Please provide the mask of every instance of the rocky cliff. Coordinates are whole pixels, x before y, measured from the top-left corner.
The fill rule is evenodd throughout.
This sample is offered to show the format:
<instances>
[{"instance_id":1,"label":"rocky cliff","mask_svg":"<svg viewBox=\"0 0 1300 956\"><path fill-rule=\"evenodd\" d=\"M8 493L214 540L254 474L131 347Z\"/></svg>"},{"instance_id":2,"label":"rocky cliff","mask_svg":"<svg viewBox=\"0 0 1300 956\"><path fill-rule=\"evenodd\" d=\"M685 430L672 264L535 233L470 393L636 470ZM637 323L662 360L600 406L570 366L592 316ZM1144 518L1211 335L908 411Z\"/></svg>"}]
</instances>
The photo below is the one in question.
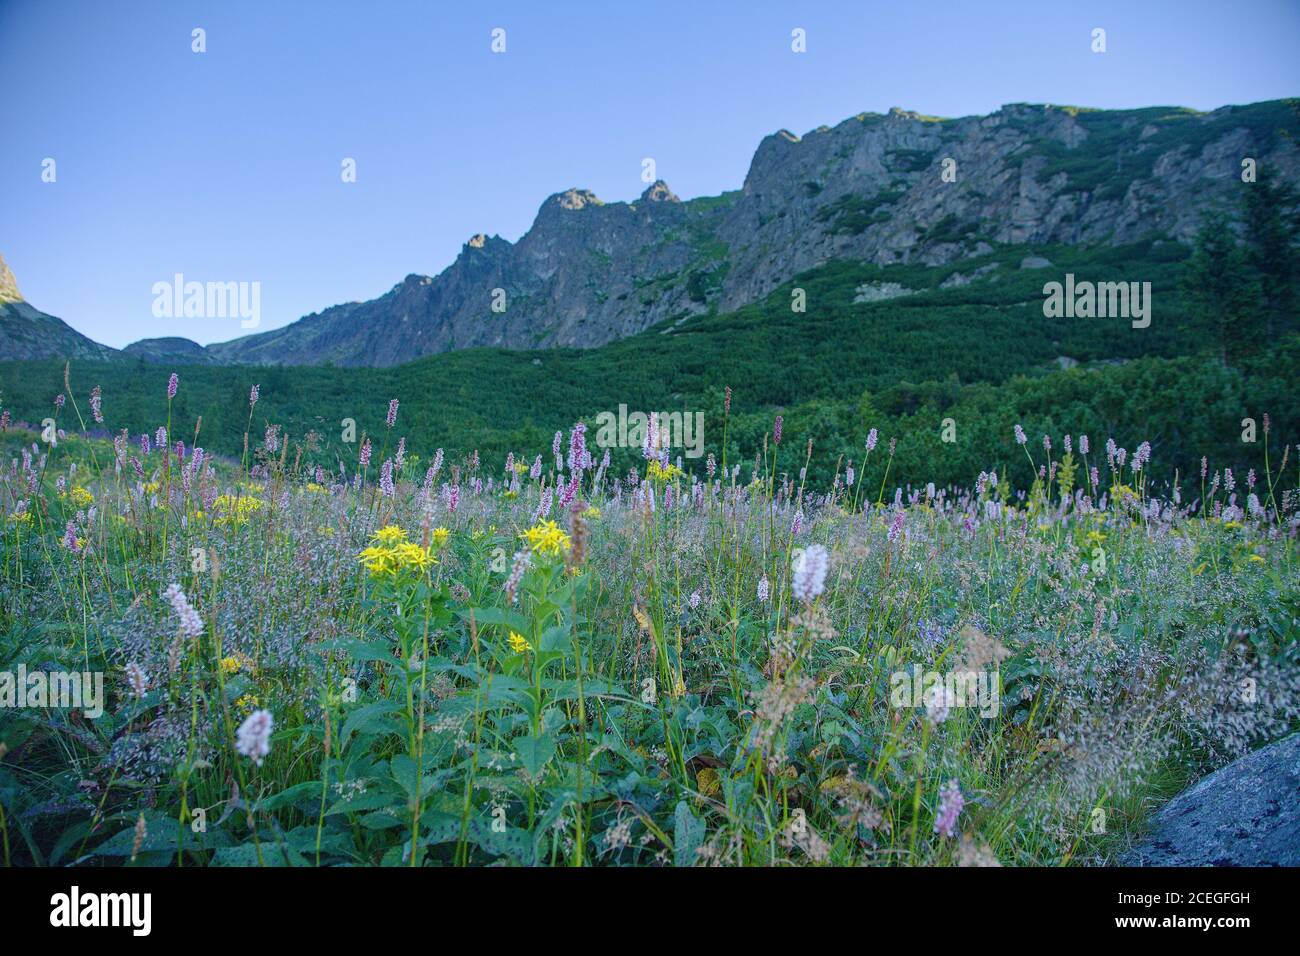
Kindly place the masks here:
<instances>
[{"instance_id":1,"label":"rocky cliff","mask_svg":"<svg viewBox=\"0 0 1300 956\"><path fill-rule=\"evenodd\" d=\"M454 264L435 277L412 275L377 300L330 309L279 330L210 347L220 361L390 365L435 352L475 346L518 348L598 346L661 322L715 309L726 311L757 300L794 276L836 258L941 264L984 253L995 243L1121 244L1155 233L1187 241L1206 217L1234 205L1245 157L1293 176L1300 165L1293 135L1300 123L1288 103L1272 102L1202 113L1174 108L1097 111L1013 104L989 116L947 120L899 110L858 116L800 137L781 130L761 141L740 191L682 202L662 181L651 185L635 203L603 202L586 190L570 189L545 200L532 227L517 243L480 235L468 240ZM494 295L505 311L493 312Z\"/></svg>"},{"instance_id":2,"label":"rocky cliff","mask_svg":"<svg viewBox=\"0 0 1300 956\"><path fill-rule=\"evenodd\" d=\"M1292 179L1300 169L1300 117L1290 100L1202 112L1164 107L1110 112L1017 103L984 117L941 119L900 110L859 116L798 136L781 130L760 142L741 190L682 202L664 182L655 182L634 202L606 202L577 187L548 197L528 232L515 243L481 233L468 240L453 263L436 276L411 275L375 300L335 306L278 329L183 353L224 363L393 365L434 353L477 346L529 348L598 346L663 322L713 310L728 311L757 300L800 273L835 259L938 265L984 254L995 244L1123 244L1154 234L1186 241L1204 222L1236 208L1245 158Z\"/></svg>"}]
</instances>

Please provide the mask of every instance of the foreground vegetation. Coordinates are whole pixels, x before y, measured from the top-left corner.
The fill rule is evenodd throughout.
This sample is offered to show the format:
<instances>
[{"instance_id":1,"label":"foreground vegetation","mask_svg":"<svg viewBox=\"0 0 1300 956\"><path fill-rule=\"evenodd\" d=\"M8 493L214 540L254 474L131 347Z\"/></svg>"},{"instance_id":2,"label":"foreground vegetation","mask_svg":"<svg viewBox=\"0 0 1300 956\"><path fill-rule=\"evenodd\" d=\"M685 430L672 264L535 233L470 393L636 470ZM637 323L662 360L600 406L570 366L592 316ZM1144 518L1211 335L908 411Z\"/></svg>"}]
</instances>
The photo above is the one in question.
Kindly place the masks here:
<instances>
[{"instance_id":1,"label":"foreground vegetation","mask_svg":"<svg viewBox=\"0 0 1300 956\"><path fill-rule=\"evenodd\" d=\"M104 672L107 698L102 717L50 706L0 710L0 847L5 863L235 865L1069 864L1110 862L1137 833L1153 802L1186 780L1294 728L1300 709L1297 462L1287 433L1263 417L1248 472L1205 461L1191 492L1149 479L1157 462L1142 434L1132 452L1078 431L1029 441L1017 422L989 446L968 488L892 481L895 438L861 423L852 454L816 483L804 471L817 445L778 419L737 459L727 394L706 457L692 475L650 439L627 469L609 463L584 428L494 459L406 445L405 406L381 405L344 462L310 435L262 421L263 395L243 385L244 439L232 457L204 454L188 437L206 433L184 409L185 381L150 376L157 418L110 441L83 437L88 426L116 433L111 393L68 387L56 403L66 434L6 430L0 572L0 658L10 670ZM998 696L974 706L927 679L935 673L990 681Z\"/></svg>"}]
</instances>

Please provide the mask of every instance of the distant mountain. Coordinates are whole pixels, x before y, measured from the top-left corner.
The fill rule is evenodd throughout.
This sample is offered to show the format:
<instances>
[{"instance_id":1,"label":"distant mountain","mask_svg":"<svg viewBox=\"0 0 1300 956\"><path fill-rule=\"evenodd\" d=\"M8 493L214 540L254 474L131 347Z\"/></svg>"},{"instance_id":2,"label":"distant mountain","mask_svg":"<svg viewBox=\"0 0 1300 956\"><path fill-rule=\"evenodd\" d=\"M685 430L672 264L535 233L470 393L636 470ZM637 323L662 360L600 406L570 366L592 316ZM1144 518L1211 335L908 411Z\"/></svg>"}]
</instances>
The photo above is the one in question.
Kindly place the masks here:
<instances>
[{"instance_id":1,"label":"distant mountain","mask_svg":"<svg viewBox=\"0 0 1300 956\"><path fill-rule=\"evenodd\" d=\"M1013 104L985 117L938 119L896 109L886 115L864 114L801 137L782 131L761 141L741 191L683 202L662 182L653 183L635 203L603 202L587 190L571 189L546 199L529 231L516 243L482 235L470 238L453 264L435 277L411 275L378 299L329 308L283 328L207 347L219 362L387 366L471 345L528 348L597 346L667 321L753 303L793 276L837 258L871 262L937 265L986 254L996 243L1119 245L1152 235L1188 240L1206 217L1233 205L1247 156L1294 179L1300 158L1292 137L1300 124L1288 102L1277 101L1202 113L1167 106L1118 112Z\"/></svg>"},{"instance_id":2,"label":"distant mountain","mask_svg":"<svg viewBox=\"0 0 1300 956\"><path fill-rule=\"evenodd\" d=\"M122 351L122 355L154 363L204 364L214 361L211 355L202 345L182 337L145 338L126 346Z\"/></svg>"},{"instance_id":3,"label":"distant mountain","mask_svg":"<svg viewBox=\"0 0 1300 956\"><path fill-rule=\"evenodd\" d=\"M74 330L61 319L39 311L24 301L18 289L16 277L0 255L0 360L13 359L57 358L98 359L109 358L117 353L114 349L99 344Z\"/></svg>"},{"instance_id":4,"label":"distant mountain","mask_svg":"<svg viewBox=\"0 0 1300 956\"><path fill-rule=\"evenodd\" d=\"M482 345L519 349L599 346L667 321L754 304L789 279L835 260L932 266L977 259L1001 244L1119 246L1150 238L1188 240L1204 222L1236 214L1246 158L1292 181L1300 170L1300 117L1293 101L1274 101L1202 113L1170 106L1113 112L1015 103L985 117L941 119L895 109L886 114L865 113L800 137L783 130L761 141L741 190L683 202L660 180L632 203L603 201L577 187L547 198L528 232L515 243L479 233L467 242L454 262L436 277L411 274L377 299L332 307L275 330L203 347L183 339L146 340L125 350L144 360L293 365L391 366L433 354ZM24 355L94 346L54 319L29 310L66 330L60 335L27 337ZM17 357L13 345L0 339L0 357Z\"/></svg>"}]
</instances>

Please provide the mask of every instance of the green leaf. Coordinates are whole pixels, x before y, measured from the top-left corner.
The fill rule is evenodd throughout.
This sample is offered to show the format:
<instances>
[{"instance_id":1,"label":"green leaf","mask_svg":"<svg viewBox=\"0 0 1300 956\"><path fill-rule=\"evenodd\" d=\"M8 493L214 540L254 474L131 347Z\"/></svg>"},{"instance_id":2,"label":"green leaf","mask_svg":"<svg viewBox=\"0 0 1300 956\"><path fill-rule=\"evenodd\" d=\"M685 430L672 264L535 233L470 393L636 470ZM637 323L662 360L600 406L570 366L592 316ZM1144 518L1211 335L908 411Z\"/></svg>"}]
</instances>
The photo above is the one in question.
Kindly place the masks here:
<instances>
[{"instance_id":1,"label":"green leaf","mask_svg":"<svg viewBox=\"0 0 1300 956\"><path fill-rule=\"evenodd\" d=\"M401 727L387 716L398 711L400 705L387 701L365 705L350 713L344 724L340 739L340 750L345 749L354 731L371 734L378 733L401 733Z\"/></svg>"},{"instance_id":2,"label":"green leaf","mask_svg":"<svg viewBox=\"0 0 1300 956\"><path fill-rule=\"evenodd\" d=\"M538 737L528 736L519 737L514 740L516 754L522 763L527 773L533 777L537 777L542 769L555 753L556 743L553 737L545 733Z\"/></svg>"},{"instance_id":3,"label":"green leaf","mask_svg":"<svg viewBox=\"0 0 1300 956\"><path fill-rule=\"evenodd\" d=\"M567 624L559 624L546 629L541 635L539 651L544 652L564 652L571 649L571 638L570 629Z\"/></svg>"},{"instance_id":4,"label":"green leaf","mask_svg":"<svg viewBox=\"0 0 1300 956\"><path fill-rule=\"evenodd\" d=\"M152 851L168 851L175 853L177 829L177 820L154 811L144 812L146 828L146 835L140 846L140 853ZM132 855L135 839L135 825L133 821L130 826L119 832L99 846L95 852L100 855L128 857Z\"/></svg>"},{"instance_id":5,"label":"green leaf","mask_svg":"<svg viewBox=\"0 0 1300 956\"><path fill-rule=\"evenodd\" d=\"M500 608L490 607L472 609L474 620L477 626L490 625L498 625L520 633L526 636L531 634L531 625L528 619L520 613ZM470 618L471 608L458 612L466 620Z\"/></svg>"},{"instance_id":6,"label":"green leaf","mask_svg":"<svg viewBox=\"0 0 1300 956\"><path fill-rule=\"evenodd\" d=\"M674 858L675 865L681 867L694 865L698 849L702 843L707 830L705 823L694 816L685 800L681 800L677 805L675 813Z\"/></svg>"},{"instance_id":7,"label":"green leaf","mask_svg":"<svg viewBox=\"0 0 1300 956\"><path fill-rule=\"evenodd\" d=\"M282 808L296 806L303 810L319 805L323 788L321 781L310 781L292 786L259 802L258 809L264 811L278 810Z\"/></svg>"}]
</instances>

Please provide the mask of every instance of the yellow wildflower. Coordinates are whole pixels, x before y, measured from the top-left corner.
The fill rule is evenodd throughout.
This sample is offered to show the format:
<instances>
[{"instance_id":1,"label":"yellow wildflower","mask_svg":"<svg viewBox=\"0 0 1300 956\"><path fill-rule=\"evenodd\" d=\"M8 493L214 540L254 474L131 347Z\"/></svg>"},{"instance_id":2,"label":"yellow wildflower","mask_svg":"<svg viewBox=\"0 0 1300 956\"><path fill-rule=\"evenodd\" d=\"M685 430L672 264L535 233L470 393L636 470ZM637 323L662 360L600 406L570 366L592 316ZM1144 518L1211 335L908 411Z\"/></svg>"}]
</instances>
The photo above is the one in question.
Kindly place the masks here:
<instances>
[{"instance_id":1,"label":"yellow wildflower","mask_svg":"<svg viewBox=\"0 0 1300 956\"><path fill-rule=\"evenodd\" d=\"M1112 499L1121 504L1125 505L1137 502L1139 497L1136 491L1131 487L1125 484L1117 484L1111 488Z\"/></svg>"},{"instance_id":2,"label":"yellow wildflower","mask_svg":"<svg viewBox=\"0 0 1300 956\"><path fill-rule=\"evenodd\" d=\"M229 676L238 672L241 668L242 664L239 658L232 656L227 656L220 661L220 667L223 674Z\"/></svg>"},{"instance_id":3,"label":"yellow wildflower","mask_svg":"<svg viewBox=\"0 0 1300 956\"><path fill-rule=\"evenodd\" d=\"M593 505L588 507L582 514L583 517L595 519L601 517L601 512L599 508Z\"/></svg>"},{"instance_id":4,"label":"yellow wildflower","mask_svg":"<svg viewBox=\"0 0 1300 956\"><path fill-rule=\"evenodd\" d=\"M647 478L658 481L668 481L683 475L683 471L674 464L663 465L656 459L650 461L647 471Z\"/></svg>"},{"instance_id":5,"label":"yellow wildflower","mask_svg":"<svg viewBox=\"0 0 1300 956\"><path fill-rule=\"evenodd\" d=\"M563 532L553 520L545 520L524 532L520 535L526 542L530 550L544 556L555 556L567 551L570 546L570 536Z\"/></svg>"},{"instance_id":6,"label":"yellow wildflower","mask_svg":"<svg viewBox=\"0 0 1300 956\"><path fill-rule=\"evenodd\" d=\"M215 524L219 526L238 526L246 523L251 515L261 510L264 505L260 499L244 495L236 496L227 494L218 496L213 504L213 509L216 514Z\"/></svg>"},{"instance_id":7,"label":"yellow wildflower","mask_svg":"<svg viewBox=\"0 0 1300 956\"><path fill-rule=\"evenodd\" d=\"M409 569L422 572L435 562L428 550L407 539L407 534L401 527L389 525L372 534L372 539L375 543L365 549L358 555L358 559L367 569L372 577L378 578L396 576Z\"/></svg>"},{"instance_id":8,"label":"yellow wildflower","mask_svg":"<svg viewBox=\"0 0 1300 956\"><path fill-rule=\"evenodd\" d=\"M80 509L84 509L94 502L94 497L86 488L79 486L71 488L69 495L74 506Z\"/></svg>"},{"instance_id":9,"label":"yellow wildflower","mask_svg":"<svg viewBox=\"0 0 1300 956\"><path fill-rule=\"evenodd\" d=\"M509 635L509 643L511 650L517 653L522 653L530 649L530 644L522 635L512 631Z\"/></svg>"},{"instance_id":10,"label":"yellow wildflower","mask_svg":"<svg viewBox=\"0 0 1300 956\"><path fill-rule=\"evenodd\" d=\"M33 520L31 511L24 510L12 512L8 516L8 520L17 524L30 524Z\"/></svg>"},{"instance_id":11,"label":"yellow wildflower","mask_svg":"<svg viewBox=\"0 0 1300 956\"><path fill-rule=\"evenodd\" d=\"M394 525L387 525L374 533L371 539L386 545L396 544L407 540L407 532L398 526Z\"/></svg>"},{"instance_id":12,"label":"yellow wildflower","mask_svg":"<svg viewBox=\"0 0 1300 956\"><path fill-rule=\"evenodd\" d=\"M450 534L449 528L439 527L432 530L432 538L434 545L440 548L444 546L449 538Z\"/></svg>"}]
</instances>

